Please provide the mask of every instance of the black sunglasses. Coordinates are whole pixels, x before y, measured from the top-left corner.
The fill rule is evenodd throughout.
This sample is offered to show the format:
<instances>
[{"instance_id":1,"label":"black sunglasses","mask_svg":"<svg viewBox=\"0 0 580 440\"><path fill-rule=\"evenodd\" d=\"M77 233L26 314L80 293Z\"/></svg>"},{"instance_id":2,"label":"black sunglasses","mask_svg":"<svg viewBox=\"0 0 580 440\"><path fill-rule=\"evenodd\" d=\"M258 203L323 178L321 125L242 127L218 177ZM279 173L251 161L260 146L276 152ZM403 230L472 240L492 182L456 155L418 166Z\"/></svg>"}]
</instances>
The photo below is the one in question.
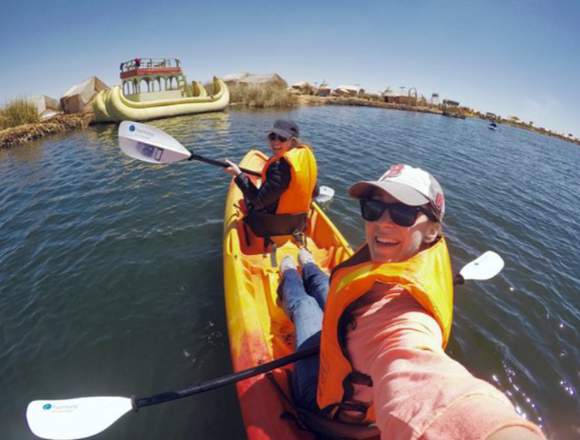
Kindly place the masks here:
<instances>
[{"instance_id":1,"label":"black sunglasses","mask_svg":"<svg viewBox=\"0 0 580 440\"><path fill-rule=\"evenodd\" d=\"M274 141L277 140L281 142L285 142L289 139L288 138L281 136L275 133L270 133L269 135L268 133L268 138L270 141Z\"/></svg>"},{"instance_id":2,"label":"black sunglasses","mask_svg":"<svg viewBox=\"0 0 580 440\"><path fill-rule=\"evenodd\" d=\"M424 213L430 220L435 222L437 221L435 215L429 210L421 206L409 206L402 203L387 203L374 199L360 199L361 213L364 220L372 222L379 220L387 209L388 209L391 220L399 226L408 227L412 226L416 221L419 212Z\"/></svg>"}]
</instances>

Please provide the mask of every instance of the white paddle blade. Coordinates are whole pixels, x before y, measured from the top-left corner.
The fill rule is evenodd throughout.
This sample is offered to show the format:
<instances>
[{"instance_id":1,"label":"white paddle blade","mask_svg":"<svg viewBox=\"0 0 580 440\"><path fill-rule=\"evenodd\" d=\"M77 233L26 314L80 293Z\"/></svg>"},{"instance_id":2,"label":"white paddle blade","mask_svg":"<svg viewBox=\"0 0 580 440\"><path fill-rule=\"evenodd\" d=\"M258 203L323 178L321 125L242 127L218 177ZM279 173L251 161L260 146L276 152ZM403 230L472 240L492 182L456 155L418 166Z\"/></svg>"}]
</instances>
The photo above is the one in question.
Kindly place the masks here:
<instances>
[{"instance_id":1,"label":"white paddle blade","mask_svg":"<svg viewBox=\"0 0 580 440\"><path fill-rule=\"evenodd\" d=\"M492 278L498 274L504 267L504 262L501 256L492 251L487 251L475 260L469 263L461 269L460 274L465 280L487 280Z\"/></svg>"},{"instance_id":2,"label":"white paddle blade","mask_svg":"<svg viewBox=\"0 0 580 440\"><path fill-rule=\"evenodd\" d=\"M333 199L335 192L333 188L326 186L320 186L318 195L315 199L315 202L319 204L324 204L329 202Z\"/></svg>"},{"instance_id":3,"label":"white paddle blade","mask_svg":"<svg viewBox=\"0 0 580 440\"><path fill-rule=\"evenodd\" d=\"M118 130L119 144L122 151L127 155L131 157L145 162L159 164L166 164L190 158L191 154L184 146L175 139L163 131L155 127L145 124L129 121L123 121L120 125Z\"/></svg>"},{"instance_id":4,"label":"white paddle blade","mask_svg":"<svg viewBox=\"0 0 580 440\"><path fill-rule=\"evenodd\" d=\"M103 431L132 409L131 399L122 397L86 397L66 400L39 400L30 402L27 408L26 417L29 427L33 434L40 438L57 440L80 439L95 435Z\"/></svg>"}]
</instances>

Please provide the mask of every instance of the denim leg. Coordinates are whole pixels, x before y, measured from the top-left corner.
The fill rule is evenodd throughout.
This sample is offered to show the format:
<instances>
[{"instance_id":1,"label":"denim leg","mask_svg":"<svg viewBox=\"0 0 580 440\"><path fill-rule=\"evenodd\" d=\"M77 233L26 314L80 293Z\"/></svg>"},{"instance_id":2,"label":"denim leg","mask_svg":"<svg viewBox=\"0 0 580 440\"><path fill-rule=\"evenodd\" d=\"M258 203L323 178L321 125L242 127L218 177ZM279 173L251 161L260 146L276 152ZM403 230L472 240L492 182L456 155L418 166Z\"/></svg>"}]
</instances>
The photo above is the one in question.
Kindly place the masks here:
<instances>
[{"instance_id":1,"label":"denim leg","mask_svg":"<svg viewBox=\"0 0 580 440\"><path fill-rule=\"evenodd\" d=\"M294 323L296 330L296 348L300 346L313 335L320 332L322 324L322 311L317 302L314 298L308 295L306 291L301 277L297 270L291 269L285 271L283 279L280 286L282 297L283 307L286 313Z\"/></svg>"},{"instance_id":2,"label":"denim leg","mask_svg":"<svg viewBox=\"0 0 580 440\"><path fill-rule=\"evenodd\" d=\"M292 389L295 400L299 406L312 411L316 411L319 409L316 400L319 369L319 354L297 361L294 366L294 371L292 383ZM320 341L321 331L318 331L300 345L297 345L297 351L310 348L314 346L320 346Z\"/></svg>"},{"instance_id":3,"label":"denim leg","mask_svg":"<svg viewBox=\"0 0 580 440\"><path fill-rule=\"evenodd\" d=\"M323 313L316 300L307 294L300 274L294 268L284 272L284 276L280 286L284 310L294 323L295 329L296 351L306 349L319 344ZM292 385L294 397L299 405L308 409L316 410L316 394L319 364L318 355L295 362Z\"/></svg>"},{"instance_id":4,"label":"denim leg","mask_svg":"<svg viewBox=\"0 0 580 440\"><path fill-rule=\"evenodd\" d=\"M329 276L322 271L315 263L306 263L302 269L302 275L306 292L316 300L322 310L324 310L327 299L329 287Z\"/></svg>"}]
</instances>

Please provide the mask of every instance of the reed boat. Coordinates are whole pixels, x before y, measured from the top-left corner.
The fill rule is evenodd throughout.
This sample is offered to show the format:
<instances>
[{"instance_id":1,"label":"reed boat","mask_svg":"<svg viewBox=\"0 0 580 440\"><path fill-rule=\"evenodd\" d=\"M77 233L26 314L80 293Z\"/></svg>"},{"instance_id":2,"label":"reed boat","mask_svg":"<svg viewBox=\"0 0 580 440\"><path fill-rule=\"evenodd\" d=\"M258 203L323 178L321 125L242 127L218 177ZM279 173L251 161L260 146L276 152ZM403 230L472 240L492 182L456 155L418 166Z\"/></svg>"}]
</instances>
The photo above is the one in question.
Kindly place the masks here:
<instances>
[{"instance_id":1,"label":"reed boat","mask_svg":"<svg viewBox=\"0 0 580 440\"><path fill-rule=\"evenodd\" d=\"M221 79L214 77L210 94L200 82L194 81L189 85L181 69L179 59L143 59L137 58L120 64L122 86L116 86L99 92L94 99L92 105L97 122L119 122L125 120L141 121L181 115L225 110L229 103L229 90L227 86Z\"/></svg>"}]
</instances>

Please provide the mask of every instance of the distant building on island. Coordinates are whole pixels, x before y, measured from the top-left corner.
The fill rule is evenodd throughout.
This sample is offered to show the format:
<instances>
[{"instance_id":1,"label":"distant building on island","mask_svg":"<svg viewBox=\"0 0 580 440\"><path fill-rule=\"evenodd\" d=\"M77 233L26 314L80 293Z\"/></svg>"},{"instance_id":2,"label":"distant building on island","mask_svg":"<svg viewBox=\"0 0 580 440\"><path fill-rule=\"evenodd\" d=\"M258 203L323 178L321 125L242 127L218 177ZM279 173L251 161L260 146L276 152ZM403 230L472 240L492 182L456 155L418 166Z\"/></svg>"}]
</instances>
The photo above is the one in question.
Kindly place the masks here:
<instances>
[{"instance_id":1,"label":"distant building on island","mask_svg":"<svg viewBox=\"0 0 580 440\"><path fill-rule=\"evenodd\" d=\"M331 94L332 90L330 86L324 81L323 81L318 88L316 92L316 95L321 96L328 96Z\"/></svg>"},{"instance_id":2,"label":"distant building on island","mask_svg":"<svg viewBox=\"0 0 580 440\"><path fill-rule=\"evenodd\" d=\"M460 107L460 103L457 101L446 99L444 99L441 106L442 114L446 116L464 119L466 118L465 113L466 108Z\"/></svg>"},{"instance_id":3,"label":"distant building on island","mask_svg":"<svg viewBox=\"0 0 580 440\"><path fill-rule=\"evenodd\" d=\"M332 95L337 96L349 96L353 97L355 96L359 96L365 93L364 89L357 85L340 85L332 91Z\"/></svg>"},{"instance_id":4,"label":"distant building on island","mask_svg":"<svg viewBox=\"0 0 580 440\"><path fill-rule=\"evenodd\" d=\"M229 85L232 84L261 85L272 85L286 88L288 85L286 81L277 73L263 74L253 74L245 72L241 73L229 74L223 77L224 82Z\"/></svg>"},{"instance_id":5,"label":"distant building on island","mask_svg":"<svg viewBox=\"0 0 580 440\"><path fill-rule=\"evenodd\" d=\"M43 95L40 96L35 96L27 98L26 100L31 103L35 106L37 110L41 120L49 118L63 111L59 101L53 98Z\"/></svg>"},{"instance_id":6,"label":"distant building on island","mask_svg":"<svg viewBox=\"0 0 580 440\"><path fill-rule=\"evenodd\" d=\"M447 99L444 99L443 102L443 106L450 107L459 107L460 103L456 101Z\"/></svg>"},{"instance_id":7,"label":"distant building on island","mask_svg":"<svg viewBox=\"0 0 580 440\"><path fill-rule=\"evenodd\" d=\"M303 94L311 95L315 94L315 87L307 81L301 81L291 85L290 88L293 91Z\"/></svg>"},{"instance_id":8,"label":"distant building on island","mask_svg":"<svg viewBox=\"0 0 580 440\"><path fill-rule=\"evenodd\" d=\"M94 76L87 80L70 88L63 96L60 100L60 102L62 109L65 113L82 113L86 111L91 111L92 108L90 102L97 93L101 91L109 88L105 83L96 77Z\"/></svg>"},{"instance_id":9,"label":"distant building on island","mask_svg":"<svg viewBox=\"0 0 580 440\"><path fill-rule=\"evenodd\" d=\"M382 94L383 101L387 103L403 105L416 105L417 101L417 92L415 88L410 88L406 94L404 94L404 89L407 87L401 87L401 93L394 91L388 86Z\"/></svg>"}]
</instances>

